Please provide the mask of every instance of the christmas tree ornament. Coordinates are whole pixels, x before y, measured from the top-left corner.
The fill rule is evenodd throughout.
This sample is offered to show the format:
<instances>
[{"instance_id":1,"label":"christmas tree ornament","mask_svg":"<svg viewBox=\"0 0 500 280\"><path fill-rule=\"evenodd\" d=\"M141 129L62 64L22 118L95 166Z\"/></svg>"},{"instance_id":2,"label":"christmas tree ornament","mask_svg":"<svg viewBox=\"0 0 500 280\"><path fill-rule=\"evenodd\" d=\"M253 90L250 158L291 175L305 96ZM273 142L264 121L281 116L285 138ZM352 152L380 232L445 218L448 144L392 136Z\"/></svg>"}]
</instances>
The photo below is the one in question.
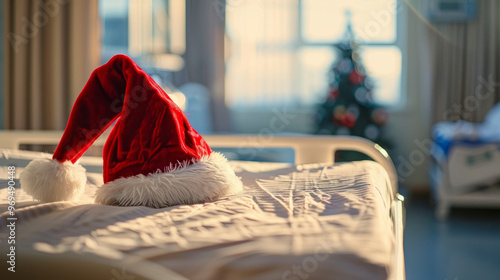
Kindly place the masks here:
<instances>
[{"instance_id":1,"label":"christmas tree ornament","mask_svg":"<svg viewBox=\"0 0 500 280\"><path fill-rule=\"evenodd\" d=\"M351 60L347 59L344 59L339 62L337 68L338 66L338 71L342 72L343 73L351 73L353 70L353 64Z\"/></svg>"},{"instance_id":2,"label":"christmas tree ornament","mask_svg":"<svg viewBox=\"0 0 500 280\"><path fill-rule=\"evenodd\" d=\"M116 55L105 64L95 70L75 102L63 135L51 159L47 158L37 159L29 163L20 176L21 188L35 199L45 202L65 200L77 200L83 192L86 185L85 169L77 163L79 159L100 135L114 123L103 150L103 173L104 185L98 188L95 197L95 203L114 205L131 206L165 207L180 204L190 204L212 201L224 196L236 193L242 190L242 183L231 168L223 155L212 151L203 138L192 128L183 112L168 96L157 83L128 57L124 55Z\"/></svg>"},{"instance_id":3,"label":"christmas tree ornament","mask_svg":"<svg viewBox=\"0 0 500 280\"><path fill-rule=\"evenodd\" d=\"M356 123L356 117L354 114L354 113L347 111L343 117L342 124L348 128L353 128Z\"/></svg>"},{"instance_id":4,"label":"christmas tree ornament","mask_svg":"<svg viewBox=\"0 0 500 280\"><path fill-rule=\"evenodd\" d=\"M369 90L373 89L374 86L372 81L370 80L372 79L365 79L364 82L364 87Z\"/></svg>"},{"instance_id":5,"label":"christmas tree ornament","mask_svg":"<svg viewBox=\"0 0 500 280\"><path fill-rule=\"evenodd\" d=\"M372 118L374 123L379 126L383 126L388 120L388 114L385 109L380 108L376 108L372 113Z\"/></svg>"},{"instance_id":6,"label":"christmas tree ornament","mask_svg":"<svg viewBox=\"0 0 500 280\"><path fill-rule=\"evenodd\" d=\"M362 103L362 104L367 102L368 100L368 96L367 98L368 92L365 87L360 87L356 89L354 93L356 99L358 103Z\"/></svg>"},{"instance_id":7,"label":"christmas tree ornament","mask_svg":"<svg viewBox=\"0 0 500 280\"><path fill-rule=\"evenodd\" d=\"M362 83L364 79L364 76L357 71L355 70L349 74L349 79L352 84L357 85Z\"/></svg>"},{"instance_id":8,"label":"christmas tree ornament","mask_svg":"<svg viewBox=\"0 0 500 280\"><path fill-rule=\"evenodd\" d=\"M338 89L336 88L331 88L328 96L328 100L331 101L335 100L338 97L339 93Z\"/></svg>"}]
</instances>

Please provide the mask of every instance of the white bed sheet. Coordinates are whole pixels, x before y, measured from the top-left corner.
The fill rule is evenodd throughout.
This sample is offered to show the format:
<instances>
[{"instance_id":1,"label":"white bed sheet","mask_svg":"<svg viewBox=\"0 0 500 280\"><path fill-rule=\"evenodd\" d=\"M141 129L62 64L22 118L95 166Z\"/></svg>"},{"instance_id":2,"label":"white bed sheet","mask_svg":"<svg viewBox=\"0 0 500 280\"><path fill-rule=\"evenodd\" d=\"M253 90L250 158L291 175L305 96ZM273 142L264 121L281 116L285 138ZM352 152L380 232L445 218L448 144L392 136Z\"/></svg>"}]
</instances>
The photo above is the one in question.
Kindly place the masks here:
<instances>
[{"instance_id":1,"label":"white bed sheet","mask_svg":"<svg viewBox=\"0 0 500 280\"><path fill-rule=\"evenodd\" d=\"M99 173L88 173L88 184L83 199L78 202L62 202L43 204L34 201L20 190L16 193L18 225L16 232L18 248L25 251L41 252L55 256L66 253L89 254L118 263L133 257L167 268L190 279L387 279L392 272L395 243L392 221L389 214L393 195L388 185L388 175L378 163L368 161L332 165L323 164L292 166L287 164L240 162L231 162L234 169L244 182L244 192L215 202L158 209L143 207L119 207L92 204L92 195L103 180ZM19 158L32 157L31 153L3 150L3 165L10 160L19 164ZM3 182L0 191L0 212L6 211L7 191ZM1 166L0 175L4 183L8 173L6 166ZM3 224L0 239L5 241L7 233ZM109 275L102 279L111 279L116 270L109 270ZM4 257L5 245L2 241L1 253ZM6 223L4 212L0 223ZM22 167L17 167L17 173L22 172Z\"/></svg>"}]
</instances>

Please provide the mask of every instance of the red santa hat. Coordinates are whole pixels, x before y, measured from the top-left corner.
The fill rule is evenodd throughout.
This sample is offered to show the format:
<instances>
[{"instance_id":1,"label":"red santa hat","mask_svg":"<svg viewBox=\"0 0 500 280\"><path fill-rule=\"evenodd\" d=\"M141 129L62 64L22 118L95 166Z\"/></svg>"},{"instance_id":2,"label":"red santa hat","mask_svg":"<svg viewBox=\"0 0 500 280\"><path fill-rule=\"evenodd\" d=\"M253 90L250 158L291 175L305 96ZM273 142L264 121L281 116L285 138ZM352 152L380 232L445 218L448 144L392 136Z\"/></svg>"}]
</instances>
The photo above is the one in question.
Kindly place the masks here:
<instances>
[{"instance_id":1,"label":"red santa hat","mask_svg":"<svg viewBox=\"0 0 500 280\"><path fill-rule=\"evenodd\" d=\"M226 158L221 154L213 152L205 141L190 125L184 113L153 80L128 57L124 55L116 55L108 62L94 71L74 104L65 131L52 159L38 159L31 162L21 174L21 188L35 199L47 202L63 200L75 200L83 193L86 183L85 169L76 162L100 135L114 122L114 126L103 148L103 170L104 184L96 191L95 203L127 206L140 205L152 207L162 207L180 204L188 204L212 201L223 196L233 194L242 189L242 183L228 164Z\"/></svg>"}]
</instances>

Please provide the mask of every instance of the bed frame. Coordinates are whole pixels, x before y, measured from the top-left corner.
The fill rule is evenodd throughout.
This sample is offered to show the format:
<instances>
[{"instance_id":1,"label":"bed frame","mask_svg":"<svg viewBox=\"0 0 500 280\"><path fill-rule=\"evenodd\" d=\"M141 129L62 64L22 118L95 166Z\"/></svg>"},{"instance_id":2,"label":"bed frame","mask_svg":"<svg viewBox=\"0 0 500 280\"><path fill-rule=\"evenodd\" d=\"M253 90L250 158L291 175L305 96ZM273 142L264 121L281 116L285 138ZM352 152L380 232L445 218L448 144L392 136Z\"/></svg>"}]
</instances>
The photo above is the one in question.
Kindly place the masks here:
<instances>
[{"instance_id":1,"label":"bed frame","mask_svg":"<svg viewBox=\"0 0 500 280\"><path fill-rule=\"evenodd\" d=\"M403 245L404 215L404 198L398 192L398 181L395 167L387 152L378 145L364 138L349 136L282 136L270 135L266 136L244 135L203 135L210 147L224 148L235 147L239 148L246 147L259 149L266 148L293 148L295 157L295 164L317 163L319 162L334 163L334 155L336 151L343 150L357 151L365 154L383 166L389 175L389 183L394 195L391 213L393 219L396 242L394 261L395 272L391 275L391 279L405 280L405 271ZM19 149L21 144L51 144L55 145L60 141L63 131L0 131L0 148ZM95 145L104 145L108 134L104 134L95 141Z\"/></svg>"},{"instance_id":2,"label":"bed frame","mask_svg":"<svg viewBox=\"0 0 500 280\"><path fill-rule=\"evenodd\" d=\"M498 158L499 153L497 144L492 143L475 147L459 145L454 146L447 157L435 143L431 153L431 162L428 169L429 179L434 197L437 201L436 216L440 221L445 221L449 215L451 207L455 206L459 207L482 208L500 208L500 190L498 182ZM472 165L466 165L468 158L478 162ZM470 175L475 173L475 177ZM487 187L479 189L477 187Z\"/></svg>"}]
</instances>

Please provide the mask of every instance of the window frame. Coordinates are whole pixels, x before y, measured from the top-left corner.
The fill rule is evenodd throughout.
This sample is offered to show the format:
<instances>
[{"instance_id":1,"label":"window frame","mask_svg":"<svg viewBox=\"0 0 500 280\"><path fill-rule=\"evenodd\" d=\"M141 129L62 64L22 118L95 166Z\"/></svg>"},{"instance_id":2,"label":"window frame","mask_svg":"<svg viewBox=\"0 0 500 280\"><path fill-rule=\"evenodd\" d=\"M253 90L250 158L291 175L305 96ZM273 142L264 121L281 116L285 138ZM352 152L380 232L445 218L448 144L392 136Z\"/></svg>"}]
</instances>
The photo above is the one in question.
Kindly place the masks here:
<instances>
[{"instance_id":1,"label":"window frame","mask_svg":"<svg viewBox=\"0 0 500 280\"><path fill-rule=\"evenodd\" d=\"M407 8L403 0L395 0L395 21L396 29L395 40L391 42L362 42L362 46L375 47L393 46L398 48L401 53L401 74L399 90L399 99L393 103L383 105L389 112L405 110L407 98L406 96L407 76L406 40L407 40L406 34L407 26L406 18L407 14ZM332 47L332 45L339 42L334 41L312 42L305 40L303 35L304 19L303 3L307 0L297 0L297 24L295 28L296 36L294 41L290 43L268 45L266 44L262 44L257 47L264 50L269 49L290 49L299 50L303 48L313 47ZM251 110L254 108L250 107L245 109ZM301 106L304 107L311 107L309 106Z\"/></svg>"},{"instance_id":2,"label":"window frame","mask_svg":"<svg viewBox=\"0 0 500 280\"><path fill-rule=\"evenodd\" d=\"M156 0L163 3L166 13L168 13L166 29L163 34L166 38L163 42L154 36L155 30L154 18L155 8L155 0L141 1L143 0L123 0L123 4L126 6L127 30L128 40L126 46L110 45L104 44L104 40L100 41L103 47L101 57L103 63L110 59L112 56L118 53L123 53L128 55L141 64L149 70L159 72L165 72L180 71L184 66L184 61L181 56L185 54L186 48L186 4L185 0ZM104 22L105 18L105 14L100 14L100 20ZM103 40L105 35L104 25L102 32ZM180 11L180 13L170 13L175 10ZM99 2L112 1L110 0L99 0ZM171 27L175 25L175 30Z\"/></svg>"},{"instance_id":3,"label":"window frame","mask_svg":"<svg viewBox=\"0 0 500 280\"><path fill-rule=\"evenodd\" d=\"M407 8L403 0L395 0L396 5L395 18L396 31L395 40L392 42L362 42L363 46L373 47L394 46L400 50L402 58L401 63L402 64L401 71L400 89L399 100L391 104L383 105L390 111L400 111L405 109L406 105L406 76L407 70L405 66L407 65L406 50L406 41L407 39L406 34L407 26L406 22L407 14ZM295 45L296 50L305 47L330 47L337 42L309 42L303 38L303 25L304 18L303 14L304 12L302 8L304 0L297 0L298 8L298 21L297 36L298 40Z\"/></svg>"}]
</instances>

